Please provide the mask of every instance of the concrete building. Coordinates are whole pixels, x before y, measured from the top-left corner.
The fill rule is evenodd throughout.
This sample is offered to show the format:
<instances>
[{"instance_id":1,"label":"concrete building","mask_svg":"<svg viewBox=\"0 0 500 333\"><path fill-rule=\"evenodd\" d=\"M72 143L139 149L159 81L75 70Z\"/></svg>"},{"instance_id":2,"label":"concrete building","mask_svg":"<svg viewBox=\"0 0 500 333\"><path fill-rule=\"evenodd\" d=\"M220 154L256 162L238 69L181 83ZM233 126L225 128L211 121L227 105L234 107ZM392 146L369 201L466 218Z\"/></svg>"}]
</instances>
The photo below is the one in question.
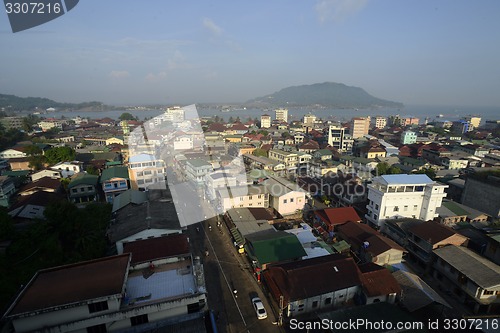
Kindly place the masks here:
<instances>
[{"instance_id":1,"label":"concrete building","mask_svg":"<svg viewBox=\"0 0 500 333\"><path fill-rule=\"evenodd\" d=\"M468 206L488 214L495 218L500 218L500 179L491 175L483 180L470 177L466 179L465 187L462 194L462 199L461 203Z\"/></svg>"},{"instance_id":2,"label":"concrete building","mask_svg":"<svg viewBox=\"0 0 500 333\"><path fill-rule=\"evenodd\" d=\"M201 318L206 307L206 290L204 281L202 264L189 255L177 256L166 261L153 259L145 264L131 263L133 253L102 258L38 271L12 303L5 314L9 326L15 332L120 332L130 331L137 332L147 331L167 325L168 320L179 322L193 318Z\"/></svg>"},{"instance_id":3,"label":"concrete building","mask_svg":"<svg viewBox=\"0 0 500 333\"><path fill-rule=\"evenodd\" d=\"M129 157L129 175L131 188L136 189L145 189L152 185L165 182L166 170L166 166L164 161L149 154L140 154Z\"/></svg>"},{"instance_id":4,"label":"concrete building","mask_svg":"<svg viewBox=\"0 0 500 333\"><path fill-rule=\"evenodd\" d=\"M288 109L282 108L277 108L279 109L275 109L275 116L276 120L281 121L279 122L284 122L288 123Z\"/></svg>"},{"instance_id":5,"label":"concrete building","mask_svg":"<svg viewBox=\"0 0 500 333\"><path fill-rule=\"evenodd\" d=\"M0 153L0 158L7 159L16 158L20 158L27 157L27 155L22 148L23 147L16 147L8 149L7 149L1 152Z\"/></svg>"},{"instance_id":6,"label":"concrete building","mask_svg":"<svg viewBox=\"0 0 500 333\"><path fill-rule=\"evenodd\" d=\"M375 128L380 129L382 129L386 127L387 125L387 119L386 117L378 116L375 119Z\"/></svg>"},{"instance_id":7,"label":"concrete building","mask_svg":"<svg viewBox=\"0 0 500 333\"><path fill-rule=\"evenodd\" d=\"M193 159L191 160L187 160L185 165L186 177L189 180L193 182L197 185L201 185L205 183L205 178L208 174L212 172L213 170L212 164L202 159Z\"/></svg>"},{"instance_id":8,"label":"concrete building","mask_svg":"<svg viewBox=\"0 0 500 333\"><path fill-rule=\"evenodd\" d=\"M262 114L264 115L261 115L261 128L267 128L271 127L271 116L266 114Z\"/></svg>"},{"instance_id":9,"label":"concrete building","mask_svg":"<svg viewBox=\"0 0 500 333\"><path fill-rule=\"evenodd\" d=\"M329 125L328 140L328 144L338 150L338 151L343 153L352 151L353 141L352 137L346 133L346 128L342 127L341 124Z\"/></svg>"},{"instance_id":10,"label":"concrete building","mask_svg":"<svg viewBox=\"0 0 500 333\"><path fill-rule=\"evenodd\" d=\"M401 138L400 142L404 145L409 144L413 144L417 142L417 135L415 132L411 131L405 131L401 133Z\"/></svg>"},{"instance_id":11,"label":"concrete building","mask_svg":"<svg viewBox=\"0 0 500 333\"><path fill-rule=\"evenodd\" d=\"M83 168L83 162L77 161L69 161L67 162L62 162L58 163L51 167L50 168L50 169L59 171L61 173L62 177L63 178L67 178L73 176L73 175L84 171Z\"/></svg>"},{"instance_id":12,"label":"concrete building","mask_svg":"<svg viewBox=\"0 0 500 333\"><path fill-rule=\"evenodd\" d=\"M500 310L500 299L498 296L500 293L500 267L487 259L466 248L461 246L449 245L434 250L434 253L438 259L434 263L434 277L441 288L448 290L461 300L461 302L468 305L475 314L498 314Z\"/></svg>"},{"instance_id":13,"label":"concrete building","mask_svg":"<svg viewBox=\"0 0 500 333\"><path fill-rule=\"evenodd\" d=\"M74 177L68 185L69 198L71 202L76 203L84 203L98 201L99 199L98 186L98 182L99 176L81 173L74 176Z\"/></svg>"},{"instance_id":14,"label":"concrete building","mask_svg":"<svg viewBox=\"0 0 500 333\"><path fill-rule=\"evenodd\" d=\"M297 213L303 209L306 202L306 192L301 189L296 183L293 183L283 178L275 176L270 176L260 183L265 187L266 193L269 193L270 197L270 207L272 207L283 216Z\"/></svg>"},{"instance_id":15,"label":"concrete building","mask_svg":"<svg viewBox=\"0 0 500 333\"><path fill-rule=\"evenodd\" d=\"M353 117L351 121L351 130L350 128L352 138L355 139L362 137L368 134L370 122L370 117Z\"/></svg>"},{"instance_id":16,"label":"concrete building","mask_svg":"<svg viewBox=\"0 0 500 333\"><path fill-rule=\"evenodd\" d=\"M421 174L413 174L411 175L400 174L396 175L385 175L373 178L372 183L368 185L368 199L369 203L366 207L368 211L365 216L369 224L377 228L384 229L384 220L405 217L417 218L425 221L432 220L438 216L436 209L441 206L442 200L446 196L445 189L449 186L440 184L431 180L428 176Z\"/></svg>"},{"instance_id":17,"label":"concrete building","mask_svg":"<svg viewBox=\"0 0 500 333\"><path fill-rule=\"evenodd\" d=\"M284 164L288 170L296 169L299 162L299 157L297 153L295 152L290 152L282 150L276 149L271 149L268 153L269 159L277 161L280 163Z\"/></svg>"},{"instance_id":18,"label":"concrete building","mask_svg":"<svg viewBox=\"0 0 500 333\"><path fill-rule=\"evenodd\" d=\"M119 166L115 166L103 170L100 180L105 197L106 201L107 202L112 204L115 197L128 190L129 188L129 173L127 167Z\"/></svg>"},{"instance_id":19,"label":"concrete building","mask_svg":"<svg viewBox=\"0 0 500 333\"><path fill-rule=\"evenodd\" d=\"M304 115L303 120L303 126L306 127L313 128L317 118L316 116L310 113L306 114L308 115Z\"/></svg>"},{"instance_id":20,"label":"concrete building","mask_svg":"<svg viewBox=\"0 0 500 333\"><path fill-rule=\"evenodd\" d=\"M0 120L1 125L7 130L12 129L23 129L24 119L23 117L2 117Z\"/></svg>"},{"instance_id":21,"label":"concrete building","mask_svg":"<svg viewBox=\"0 0 500 333\"><path fill-rule=\"evenodd\" d=\"M464 117L464 120L468 122L471 126L470 125L469 131L479 128L481 121L481 117L477 115L469 115Z\"/></svg>"},{"instance_id":22,"label":"concrete building","mask_svg":"<svg viewBox=\"0 0 500 333\"><path fill-rule=\"evenodd\" d=\"M403 127L406 126L418 126L419 122L419 118L418 118L411 116L402 116L399 121L399 125Z\"/></svg>"},{"instance_id":23,"label":"concrete building","mask_svg":"<svg viewBox=\"0 0 500 333\"><path fill-rule=\"evenodd\" d=\"M235 186L230 188L226 187L222 187L216 190L216 195L219 205L218 210L222 213L234 208L268 208L269 206L270 196L265 187L258 185L253 185L251 186Z\"/></svg>"}]
</instances>

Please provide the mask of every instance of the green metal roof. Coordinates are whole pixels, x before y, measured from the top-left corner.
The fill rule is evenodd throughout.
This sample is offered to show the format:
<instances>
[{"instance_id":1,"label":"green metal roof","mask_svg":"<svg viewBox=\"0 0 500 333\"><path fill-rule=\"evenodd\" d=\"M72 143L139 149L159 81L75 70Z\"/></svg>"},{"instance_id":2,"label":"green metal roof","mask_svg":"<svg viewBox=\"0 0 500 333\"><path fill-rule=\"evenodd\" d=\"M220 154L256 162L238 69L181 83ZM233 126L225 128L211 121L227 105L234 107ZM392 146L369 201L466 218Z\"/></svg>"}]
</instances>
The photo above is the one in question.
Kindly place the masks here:
<instances>
[{"instance_id":1,"label":"green metal roof","mask_svg":"<svg viewBox=\"0 0 500 333\"><path fill-rule=\"evenodd\" d=\"M129 179L129 177L128 168L123 166L117 166L109 168L108 168L103 171L101 177L101 183L103 183L113 178L120 178Z\"/></svg>"},{"instance_id":2,"label":"green metal roof","mask_svg":"<svg viewBox=\"0 0 500 333\"><path fill-rule=\"evenodd\" d=\"M2 174L2 175L12 177L25 177L29 174L31 170L18 170L14 171L4 171Z\"/></svg>"},{"instance_id":3,"label":"green metal roof","mask_svg":"<svg viewBox=\"0 0 500 333\"><path fill-rule=\"evenodd\" d=\"M67 188L71 188L80 185L92 185L96 186L98 182L99 176L85 173L81 173L76 176L76 177L72 179Z\"/></svg>"},{"instance_id":4,"label":"green metal roof","mask_svg":"<svg viewBox=\"0 0 500 333\"><path fill-rule=\"evenodd\" d=\"M205 160L201 159L191 159L193 160L188 160L187 163L188 163L195 167L211 166L211 164Z\"/></svg>"},{"instance_id":5,"label":"green metal roof","mask_svg":"<svg viewBox=\"0 0 500 333\"><path fill-rule=\"evenodd\" d=\"M340 253L345 252L343 251L348 251L350 248L350 246L346 241L342 240L342 241L332 244L333 249L337 252Z\"/></svg>"},{"instance_id":6,"label":"green metal roof","mask_svg":"<svg viewBox=\"0 0 500 333\"><path fill-rule=\"evenodd\" d=\"M454 213L458 216L470 215L469 214L469 212L468 212L459 206L455 203L450 201L443 201L442 204L444 206L448 209Z\"/></svg>"},{"instance_id":7,"label":"green metal roof","mask_svg":"<svg viewBox=\"0 0 500 333\"><path fill-rule=\"evenodd\" d=\"M247 241L246 247L250 255L255 257L260 265L275 262L279 262L302 257L307 255L296 235L281 231L268 231L247 236L248 243Z\"/></svg>"}]
</instances>

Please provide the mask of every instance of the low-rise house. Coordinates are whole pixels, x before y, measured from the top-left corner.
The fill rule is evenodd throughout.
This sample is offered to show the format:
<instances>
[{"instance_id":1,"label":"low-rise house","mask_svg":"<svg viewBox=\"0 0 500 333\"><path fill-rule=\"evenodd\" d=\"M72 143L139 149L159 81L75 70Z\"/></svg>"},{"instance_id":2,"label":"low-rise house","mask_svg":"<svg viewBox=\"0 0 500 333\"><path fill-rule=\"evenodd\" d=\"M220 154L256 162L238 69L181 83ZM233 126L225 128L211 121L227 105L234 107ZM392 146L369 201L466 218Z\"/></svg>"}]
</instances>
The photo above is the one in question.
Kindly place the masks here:
<instances>
[{"instance_id":1,"label":"low-rise house","mask_svg":"<svg viewBox=\"0 0 500 333\"><path fill-rule=\"evenodd\" d=\"M68 178L76 174L84 171L83 168L83 162L77 161L71 161L69 162L61 162L54 165L49 168L51 169L60 171L63 178Z\"/></svg>"},{"instance_id":2,"label":"low-rise house","mask_svg":"<svg viewBox=\"0 0 500 333\"><path fill-rule=\"evenodd\" d=\"M190 255L179 258L178 262L152 264L145 268L140 267L134 268L131 264L131 253L107 257L94 260L46 269L38 271L17 296L6 312L5 316L12 331L21 332L47 331L54 332L105 332L146 331L154 327L166 326L165 321L179 322L188 318L201 318L206 307L206 289L202 272L203 268L200 262L192 259Z\"/></svg>"},{"instance_id":3,"label":"low-rise house","mask_svg":"<svg viewBox=\"0 0 500 333\"><path fill-rule=\"evenodd\" d=\"M337 235L351 245L351 249L358 257L362 262L369 263L374 263L380 265L389 265L398 264L402 262L403 255L406 251L399 245L390 239L382 235L377 231L365 224L353 222L348 222L338 227Z\"/></svg>"},{"instance_id":4,"label":"low-rise house","mask_svg":"<svg viewBox=\"0 0 500 333\"><path fill-rule=\"evenodd\" d=\"M372 263L366 263L359 266L361 273L362 294L361 299L362 304L372 304L382 302L386 302L392 304L394 304L399 295L401 297L402 290L399 284L388 269L379 265Z\"/></svg>"},{"instance_id":5,"label":"low-rise house","mask_svg":"<svg viewBox=\"0 0 500 333\"><path fill-rule=\"evenodd\" d=\"M436 209L439 215L438 220L443 224L452 227L461 222L465 222L474 224L477 223L485 223L489 220L490 216L484 213L474 209L453 201L443 200L442 206Z\"/></svg>"},{"instance_id":6,"label":"low-rise house","mask_svg":"<svg viewBox=\"0 0 500 333\"><path fill-rule=\"evenodd\" d=\"M361 293L361 272L352 258L339 255L330 255L287 263L282 263L270 266L263 274L265 283L274 299L278 304L282 304L282 308L286 317L290 318L315 311L343 307L354 304L354 298Z\"/></svg>"},{"instance_id":7,"label":"low-rise house","mask_svg":"<svg viewBox=\"0 0 500 333\"><path fill-rule=\"evenodd\" d=\"M331 160L333 156L333 154L331 150L327 149L322 149L318 150L313 153L313 157L318 160L324 161L327 160Z\"/></svg>"},{"instance_id":8,"label":"low-rise house","mask_svg":"<svg viewBox=\"0 0 500 333\"><path fill-rule=\"evenodd\" d=\"M424 223L418 224L408 229L409 236L407 249L411 258L415 260L421 267L427 270L431 267L433 258L432 255L434 250L447 245L466 246L469 239L451 229L451 228L439 223L433 221L429 221Z\"/></svg>"},{"instance_id":9,"label":"low-rise house","mask_svg":"<svg viewBox=\"0 0 500 333\"><path fill-rule=\"evenodd\" d=\"M245 251L252 262L253 268L259 279L260 279L260 272L265 269L271 264L298 260L307 255L300 242L295 235L282 231L278 231L274 230L265 230L261 232L250 234L246 236L245 247Z\"/></svg>"},{"instance_id":10,"label":"low-rise house","mask_svg":"<svg viewBox=\"0 0 500 333\"><path fill-rule=\"evenodd\" d=\"M18 201L10 207L10 209L8 213L12 218L18 220L15 222L22 222L22 221L39 219L41 220L45 219L44 212L47 206L65 200L65 199L61 194L53 192L40 191L32 194L20 197Z\"/></svg>"},{"instance_id":11,"label":"low-rise house","mask_svg":"<svg viewBox=\"0 0 500 333\"><path fill-rule=\"evenodd\" d=\"M74 176L68 185L69 198L71 202L76 203L82 203L98 201L99 197L98 190L98 182L99 176L83 173L81 173Z\"/></svg>"},{"instance_id":12,"label":"low-rise house","mask_svg":"<svg viewBox=\"0 0 500 333\"><path fill-rule=\"evenodd\" d=\"M113 203L113 214L114 218L109 226L106 234L110 243L115 244L118 254L123 253L124 243L150 238L165 236L171 234L181 233L186 228L181 226L172 198L166 190L158 190L150 188L147 193L147 199L143 192L138 192L131 190L125 192L117 196Z\"/></svg>"},{"instance_id":13,"label":"low-rise house","mask_svg":"<svg viewBox=\"0 0 500 333\"><path fill-rule=\"evenodd\" d=\"M462 246L450 245L438 248L433 251L437 258L433 265L434 271L434 277L442 287L448 290L470 307L475 314L498 314L500 310L500 266L495 264L489 260Z\"/></svg>"},{"instance_id":14,"label":"low-rise house","mask_svg":"<svg viewBox=\"0 0 500 333\"><path fill-rule=\"evenodd\" d=\"M34 173L30 176L33 182L45 177L49 177L51 178L58 179L62 178L62 175L60 170L57 170L45 169Z\"/></svg>"},{"instance_id":15,"label":"low-rise house","mask_svg":"<svg viewBox=\"0 0 500 333\"><path fill-rule=\"evenodd\" d=\"M129 175L127 167L116 166L114 167L108 168L103 171L100 178L100 183L102 184L102 188L104 192L106 202L112 203L115 197L129 189Z\"/></svg>"},{"instance_id":16,"label":"low-rise house","mask_svg":"<svg viewBox=\"0 0 500 333\"><path fill-rule=\"evenodd\" d=\"M269 205L284 216L294 214L302 210L306 202L306 192L301 189L298 185L287 180L281 177L274 176L270 176L261 182L262 186L264 186L266 193L269 193Z\"/></svg>"},{"instance_id":17,"label":"low-rise house","mask_svg":"<svg viewBox=\"0 0 500 333\"><path fill-rule=\"evenodd\" d=\"M58 193L62 192L62 185L59 179L48 177L42 177L42 178L27 184L20 188L18 194L21 196L27 196L37 192L42 191L52 193Z\"/></svg>"},{"instance_id":18,"label":"low-rise house","mask_svg":"<svg viewBox=\"0 0 500 333\"><path fill-rule=\"evenodd\" d=\"M319 226L324 230L330 232L336 231L337 227L350 221L353 222L360 223L361 219L353 207L341 207L337 208L331 208L319 209L314 211L315 217L315 225Z\"/></svg>"},{"instance_id":19,"label":"low-rise house","mask_svg":"<svg viewBox=\"0 0 500 333\"><path fill-rule=\"evenodd\" d=\"M0 158L6 159L17 158L27 157L28 156L24 151L23 147L21 146L17 147L15 147L4 150L1 152L0 153Z\"/></svg>"}]
</instances>

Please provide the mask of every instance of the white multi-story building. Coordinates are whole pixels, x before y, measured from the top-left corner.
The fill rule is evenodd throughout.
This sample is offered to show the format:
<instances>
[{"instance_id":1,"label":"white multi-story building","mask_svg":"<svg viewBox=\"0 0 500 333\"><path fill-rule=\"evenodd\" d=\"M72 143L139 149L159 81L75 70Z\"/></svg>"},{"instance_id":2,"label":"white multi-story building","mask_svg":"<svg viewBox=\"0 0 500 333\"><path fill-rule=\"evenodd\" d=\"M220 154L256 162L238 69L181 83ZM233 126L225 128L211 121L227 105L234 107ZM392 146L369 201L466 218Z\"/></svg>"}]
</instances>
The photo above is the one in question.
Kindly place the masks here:
<instances>
[{"instance_id":1,"label":"white multi-story building","mask_svg":"<svg viewBox=\"0 0 500 333\"><path fill-rule=\"evenodd\" d=\"M336 149L340 152L348 152L352 151L353 140L351 136L346 133L346 128L341 126L341 124L335 124L329 126L328 140L328 144Z\"/></svg>"},{"instance_id":2,"label":"white multi-story building","mask_svg":"<svg viewBox=\"0 0 500 333\"><path fill-rule=\"evenodd\" d=\"M188 135L175 136L173 146L174 150L190 150L194 148L194 142L192 136Z\"/></svg>"},{"instance_id":3,"label":"white multi-story building","mask_svg":"<svg viewBox=\"0 0 500 333\"><path fill-rule=\"evenodd\" d=\"M218 210L224 212L234 208L269 208L269 195L265 187L254 185L248 186L244 186L235 186L230 188L226 187L222 187L216 190L216 193L219 205Z\"/></svg>"},{"instance_id":4,"label":"white multi-story building","mask_svg":"<svg viewBox=\"0 0 500 333\"><path fill-rule=\"evenodd\" d=\"M281 122L285 122L288 123L288 109L280 108L279 109L275 109L275 113L276 119L277 120Z\"/></svg>"},{"instance_id":5,"label":"white multi-story building","mask_svg":"<svg viewBox=\"0 0 500 333\"><path fill-rule=\"evenodd\" d=\"M386 117L378 116L375 119L375 128L380 129L382 129L386 127L387 125L387 119Z\"/></svg>"},{"instance_id":6,"label":"white multi-story building","mask_svg":"<svg viewBox=\"0 0 500 333\"><path fill-rule=\"evenodd\" d=\"M190 180L199 185L205 184L205 179L206 175L207 175L213 171L213 167L212 164L202 159L194 159L186 161L186 177Z\"/></svg>"},{"instance_id":7,"label":"white multi-story building","mask_svg":"<svg viewBox=\"0 0 500 333\"><path fill-rule=\"evenodd\" d=\"M383 229L385 220L404 217L420 219L426 221L431 220L438 216L436 209L441 206L442 200L446 196L445 189L449 185L443 185L431 180L428 176L421 174L405 175L407 174L398 174L396 175L385 175L374 178L371 184L368 185L368 201L366 218L372 226Z\"/></svg>"},{"instance_id":8,"label":"white multi-story building","mask_svg":"<svg viewBox=\"0 0 500 333\"><path fill-rule=\"evenodd\" d=\"M267 128L271 127L271 116L266 114L262 114L264 115L261 115L261 128Z\"/></svg>"}]
</instances>

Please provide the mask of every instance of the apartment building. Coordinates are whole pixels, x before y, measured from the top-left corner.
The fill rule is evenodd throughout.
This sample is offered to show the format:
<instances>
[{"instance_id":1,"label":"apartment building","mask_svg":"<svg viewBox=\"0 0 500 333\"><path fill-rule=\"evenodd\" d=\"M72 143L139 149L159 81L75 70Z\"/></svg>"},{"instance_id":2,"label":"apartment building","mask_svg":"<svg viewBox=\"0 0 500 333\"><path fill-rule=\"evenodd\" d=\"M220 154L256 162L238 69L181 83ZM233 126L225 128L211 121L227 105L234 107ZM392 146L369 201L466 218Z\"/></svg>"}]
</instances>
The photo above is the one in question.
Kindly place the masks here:
<instances>
[{"instance_id":1,"label":"apartment building","mask_svg":"<svg viewBox=\"0 0 500 333\"><path fill-rule=\"evenodd\" d=\"M131 188L144 190L153 184L165 182L166 170L166 166L164 161L150 154L140 154L129 157L129 175Z\"/></svg>"},{"instance_id":2,"label":"apartment building","mask_svg":"<svg viewBox=\"0 0 500 333\"><path fill-rule=\"evenodd\" d=\"M271 116L266 114L262 114L264 115L261 115L261 128L267 128L271 127Z\"/></svg>"},{"instance_id":3,"label":"apartment building","mask_svg":"<svg viewBox=\"0 0 500 333\"><path fill-rule=\"evenodd\" d=\"M265 187L259 185L245 186L222 187L216 190L217 200L219 205L218 210L222 213L234 208L269 208L269 200L270 196Z\"/></svg>"},{"instance_id":4,"label":"apartment building","mask_svg":"<svg viewBox=\"0 0 500 333\"><path fill-rule=\"evenodd\" d=\"M282 108L277 108L279 109L275 109L275 116L276 120L281 121L279 122L284 122L288 123L288 109Z\"/></svg>"},{"instance_id":5,"label":"apartment building","mask_svg":"<svg viewBox=\"0 0 500 333\"><path fill-rule=\"evenodd\" d=\"M212 164L202 159L193 159L191 160L187 160L185 166L185 170L187 179L193 181L196 185L201 185L205 183L205 178L208 174L212 172L213 170Z\"/></svg>"},{"instance_id":6,"label":"apartment building","mask_svg":"<svg viewBox=\"0 0 500 333\"><path fill-rule=\"evenodd\" d=\"M353 117L351 121L351 135L353 139L356 139L368 134L370 122L370 117Z\"/></svg>"},{"instance_id":7,"label":"apartment building","mask_svg":"<svg viewBox=\"0 0 500 333\"><path fill-rule=\"evenodd\" d=\"M386 117L378 116L375 119L375 128L380 129L382 129L386 127L387 125L387 119Z\"/></svg>"},{"instance_id":8,"label":"apartment building","mask_svg":"<svg viewBox=\"0 0 500 333\"><path fill-rule=\"evenodd\" d=\"M373 178L372 183L367 186L368 190L368 199L369 203L366 207L368 211L365 216L369 224L377 228L384 229L384 221L388 219L392 219L404 217L417 218L426 221L431 220L438 216L436 209L441 206L443 197L446 197L445 189L449 185L443 185L431 180L429 177L423 174L414 174L410 175L402 174L396 175L385 175Z\"/></svg>"},{"instance_id":9,"label":"apartment building","mask_svg":"<svg viewBox=\"0 0 500 333\"><path fill-rule=\"evenodd\" d=\"M412 144L417 142L417 135L415 132L411 131L404 131L401 135L401 143L405 145L408 144Z\"/></svg>"},{"instance_id":10,"label":"apartment building","mask_svg":"<svg viewBox=\"0 0 500 333\"><path fill-rule=\"evenodd\" d=\"M340 152L344 152L344 153L352 151L353 141L352 137L346 133L346 129L339 124L329 125L328 140L328 144L336 149Z\"/></svg>"},{"instance_id":11,"label":"apartment building","mask_svg":"<svg viewBox=\"0 0 500 333\"><path fill-rule=\"evenodd\" d=\"M269 159L277 161L285 165L287 169L293 169L297 168L297 164L299 163L299 157L297 153L276 149L271 149L268 153Z\"/></svg>"}]
</instances>

